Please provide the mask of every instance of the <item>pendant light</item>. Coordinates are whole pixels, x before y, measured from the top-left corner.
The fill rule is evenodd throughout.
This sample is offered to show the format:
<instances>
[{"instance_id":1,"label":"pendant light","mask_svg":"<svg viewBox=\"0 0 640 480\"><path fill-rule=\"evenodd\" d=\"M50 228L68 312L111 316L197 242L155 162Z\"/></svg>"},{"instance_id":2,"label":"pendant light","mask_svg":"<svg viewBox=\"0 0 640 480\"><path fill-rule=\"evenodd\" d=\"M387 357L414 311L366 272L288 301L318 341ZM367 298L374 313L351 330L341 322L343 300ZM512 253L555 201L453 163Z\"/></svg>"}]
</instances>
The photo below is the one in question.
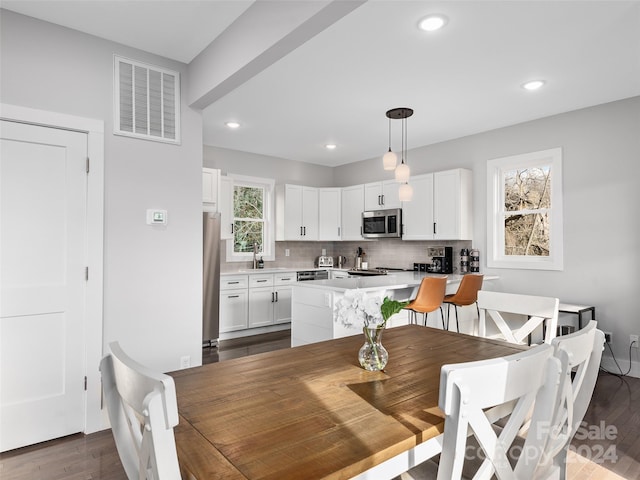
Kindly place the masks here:
<instances>
[{"instance_id":1,"label":"pendant light","mask_svg":"<svg viewBox=\"0 0 640 480\"><path fill-rule=\"evenodd\" d=\"M413 110L406 107L401 107L388 110L385 115L390 119L398 119L402 120L402 134L401 138L402 142L401 155L401 163L395 169L395 179L400 183L407 183L410 175L410 170L406 162L407 153L407 118L413 115Z\"/></svg>"},{"instance_id":2,"label":"pendant light","mask_svg":"<svg viewBox=\"0 0 640 480\"><path fill-rule=\"evenodd\" d=\"M383 157L383 166L384 170L393 170L396 168L397 160L397 156L391 149L391 117L389 117L389 149L387 153Z\"/></svg>"},{"instance_id":3,"label":"pendant light","mask_svg":"<svg viewBox=\"0 0 640 480\"><path fill-rule=\"evenodd\" d=\"M400 186L399 191L399 200L402 202L412 201L413 191L413 190L412 186L407 183L405 183Z\"/></svg>"}]
</instances>

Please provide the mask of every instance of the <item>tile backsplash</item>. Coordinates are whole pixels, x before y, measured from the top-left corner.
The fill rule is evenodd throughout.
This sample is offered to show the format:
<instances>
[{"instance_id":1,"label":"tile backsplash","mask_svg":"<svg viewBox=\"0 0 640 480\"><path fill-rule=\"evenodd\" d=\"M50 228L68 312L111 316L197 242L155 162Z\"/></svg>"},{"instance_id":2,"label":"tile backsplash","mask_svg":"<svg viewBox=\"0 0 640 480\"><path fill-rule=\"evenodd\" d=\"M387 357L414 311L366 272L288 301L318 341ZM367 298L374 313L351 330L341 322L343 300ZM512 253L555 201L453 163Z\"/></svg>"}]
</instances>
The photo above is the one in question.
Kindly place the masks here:
<instances>
[{"instance_id":1,"label":"tile backsplash","mask_svg":"<svg viewBox=\"0 0 640 480\"><path fill-rule=\"evenodd\" d=\"M317 242L295 241L286 241L276 242L276 261L265 262L265 268L280 267L303 268L313 268L316 260L322 253L322 249L326 249L326 255L334 257L342 255L347 258L346 268L353 268L357 248L361 247L366 255L364 260L368 262L369 268L384 267L402 268L413 269L413 263L429 263L430 259L427 254L427 248L435 246L451 246L453 250L453 259L454 273L459 272L460 256L460 249L472 247L472 241L404 241L400 239L382 239L373 241ZM226 262L222 252L221 272L231 272L240 269L251 268L252 262ZM290 256L285 255L288 248Z\"/></svg>"}]
</instances>

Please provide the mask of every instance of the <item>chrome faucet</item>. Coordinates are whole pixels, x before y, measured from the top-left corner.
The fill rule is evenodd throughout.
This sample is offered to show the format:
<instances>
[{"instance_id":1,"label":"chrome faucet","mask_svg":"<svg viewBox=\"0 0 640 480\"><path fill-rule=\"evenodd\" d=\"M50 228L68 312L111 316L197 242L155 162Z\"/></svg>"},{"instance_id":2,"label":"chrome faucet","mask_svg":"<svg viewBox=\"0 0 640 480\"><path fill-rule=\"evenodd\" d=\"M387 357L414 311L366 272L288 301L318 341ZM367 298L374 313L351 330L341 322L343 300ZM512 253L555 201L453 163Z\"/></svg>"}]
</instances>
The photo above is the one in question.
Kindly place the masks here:
<instances>
[{"instance_id":1,"label":"chrome faucet","mask_svg":"<svg viewBox=\"0 0 640 480\"><path fill-rule=\"evenodd\" d=\"M258 247L258 243L256 242L254 242L253 247L253 269L257 269L257 259Z\"/></svg>"}]
</instances>

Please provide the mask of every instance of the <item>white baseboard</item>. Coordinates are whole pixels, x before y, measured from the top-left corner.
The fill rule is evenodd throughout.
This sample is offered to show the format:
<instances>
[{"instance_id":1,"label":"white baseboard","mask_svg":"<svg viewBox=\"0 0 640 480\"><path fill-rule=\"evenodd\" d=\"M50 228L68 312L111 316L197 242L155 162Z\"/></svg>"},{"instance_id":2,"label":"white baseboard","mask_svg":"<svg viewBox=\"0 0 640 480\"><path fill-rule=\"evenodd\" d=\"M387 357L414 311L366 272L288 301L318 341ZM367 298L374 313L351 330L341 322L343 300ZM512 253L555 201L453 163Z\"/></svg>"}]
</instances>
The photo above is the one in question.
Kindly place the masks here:
<instances>
[{"instance_id":1,"label":"white baseboard","mask_svg":"<svg viewBox=\"0 0 640 480\"><path fill-rule=\"evenodd\" d=\"M636 378L640 378L640 361L631 359L631 365L627 356L623 357L623 358L616 356L617 366L607 347L602 356L601 366L608 371L615 374L621 374L620 370L625 373L630 369L628 376ZM633 349L631 354L634 355ZM609 352L609 356L605 354Z\"/></svg>"}]
</instances>

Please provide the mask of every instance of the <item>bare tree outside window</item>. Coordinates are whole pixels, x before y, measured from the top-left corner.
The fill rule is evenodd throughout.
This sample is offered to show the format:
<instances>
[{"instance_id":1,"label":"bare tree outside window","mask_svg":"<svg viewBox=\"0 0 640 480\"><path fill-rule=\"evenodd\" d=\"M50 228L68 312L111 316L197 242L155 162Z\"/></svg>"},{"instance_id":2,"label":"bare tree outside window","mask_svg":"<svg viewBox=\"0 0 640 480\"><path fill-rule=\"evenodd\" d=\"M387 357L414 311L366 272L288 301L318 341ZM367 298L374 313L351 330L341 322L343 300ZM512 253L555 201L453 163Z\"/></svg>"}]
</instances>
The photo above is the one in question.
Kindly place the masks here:
<instances>
[{"instance_id":1,"label":"bare tree outside window","mask_svg":"<svg viewBox=\"0 0 640 480\"><path fill-rule=\"evenodd\" d=\"M245 252L253 252L253 248L254 242L258 244L258 250L260 253L264 252L265 224L265 214L264 210L265 198L265 193L264 188L239 185L234 185L233 203L234 211L234 252L238 253Z\"/></svg>"},{"instance_id":2,"label":"bare tree outside window","mask_svg":"<svg viewBox=\"0 0 640 480\"><path fill-rule=\"evenodd\" d=\"M537 256L548 257L550 253L551 223L550 219L551 199L551 167L547 166L509 170L504 172L504 254L510 256Z\"/></svg>"}]
</instances>

